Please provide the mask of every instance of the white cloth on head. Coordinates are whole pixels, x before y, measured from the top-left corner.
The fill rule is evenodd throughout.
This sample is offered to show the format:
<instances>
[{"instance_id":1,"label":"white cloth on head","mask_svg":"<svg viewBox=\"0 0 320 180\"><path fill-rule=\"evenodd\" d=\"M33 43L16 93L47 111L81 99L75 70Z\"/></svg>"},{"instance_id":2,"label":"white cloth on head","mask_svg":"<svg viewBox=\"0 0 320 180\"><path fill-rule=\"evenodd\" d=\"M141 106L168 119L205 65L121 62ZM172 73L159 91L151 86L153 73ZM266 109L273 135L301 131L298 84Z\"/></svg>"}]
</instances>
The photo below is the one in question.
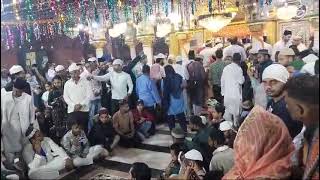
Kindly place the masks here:
<instances>
[{"instance_id":1,"label":"white cloth on head","mask_svg":"<svg viewBox=\"0 0 320 180\"><path fill-rule=\"evenodd\" d=\"M99 60L95 57L90 57L88 60L88 62L97 62Z\"/></svg>"},{"instance_id":2,"label":"white cloth on head","mask_svg":"<svg viewBox=\"0 0 320 180\"><path fill-rule=\"evenodd\" d=\"M232 129L232 125L234 125L229 121L224 121L220 123L219 130L224 131L231 130Z\"/></svg>"},{"instance_id":3,"label":"white cloth on head","mask_svg":"<svg viewBox=\"0 0 320 180\"><path fill-rule=\"evenodd\" d=\"M123 65L123 61L120 59L115 59L112 64L113 65L118 65L122 66Z\"/></svg>"},{"instance_id":4,"label":"white cloth on head","mask_svg":"<svg viewBox=\"0 0 320 180\"><path fill-rule=\"evenodd\" d=\"M73 63L69 66L68 71L70 72L78 70L80 70L80 67L75 63Z\"/></svg>"},{"instance_id":5,"label":"white cloth on head","mask_svg":"<svg viewBox=\"0 0 320 180\"><path fill-rule=\"evenodd\" d=\"M199 161L203 161L203 157L200 152L194 149L193 149L189 151L185 154L185 158L190 160Z\"/></svg>"},{"instance_id":6,"label":"white cloth on head","mask_svg":"<svg viewBox=\"0 0 320 180\"><path fill-rule=\"evenodd\" d=\"M13 65L9 70L10 75L12 75L23 71L25 70L21 67L23 66L17 65Z\"/></svg>"},{"instance_id":7,"label":"white cloth on head","mask_svg":"<svg viewBox=\"0 0 320 180\"><path fill-rule=\"evenodd\" d=\"M311 75L315 75L315 62L312 62L305 64L300 71L300 73L306 73Z\"/></svg>"},{"instance_id":8,"label":"white cloth on head","mask_svg":"<svg viewBox=\"0 0 320 180\"><path fill-rule=\"evenodd\" d=\"M50 83L55 76L56 74L56 72L53 67L49 69L48 70L47 75L47 79Z\"/></svg>"},{"instance_id":9,"label":"white cloth on head","mask_svg":"<svg viewBox=\"0 0 320 180\"><path fill-rule=\"evenodd\" d=\"M57 72L61 71L65 69L63 65L57 65L55 68L56 73Z\"/></svg>"},{"instance_id":10,"label":"white cloth on head","mask_svg":"<svg viewBox=\"0 0 320 180\"><path fill-rule=\"evenodd\" d=\"M309 54L309 55L301 59L306 63L311 63L316 61L320 58L319 57L313 54Z\"/></svg>"},{"instance_id":11,"label":"white cloth on head","mask_svg":"<svg viewBox=\"0 0 320 180\"><path fill-rule=\"evenodd\" d=\"M279 64L272 64L266 68L263 72L262 76L262 80L269 79L274 79L283 83L286 83L290 75L286 68L283 65Z\"/></svg>"}]
</instances>

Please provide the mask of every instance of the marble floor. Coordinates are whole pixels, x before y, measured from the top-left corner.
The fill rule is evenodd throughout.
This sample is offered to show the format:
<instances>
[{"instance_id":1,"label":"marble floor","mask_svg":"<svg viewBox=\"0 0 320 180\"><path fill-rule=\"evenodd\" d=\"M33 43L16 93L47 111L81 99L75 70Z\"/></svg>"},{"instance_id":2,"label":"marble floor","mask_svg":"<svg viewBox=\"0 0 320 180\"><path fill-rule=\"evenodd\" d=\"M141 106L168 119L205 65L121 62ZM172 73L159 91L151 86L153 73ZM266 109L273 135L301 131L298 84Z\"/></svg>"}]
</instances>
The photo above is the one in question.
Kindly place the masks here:
<instances>
[{"instance_id":1,"label":"marble floor","mask_svg":"<svg viewBox=\"0 0 320 180\"><path fill-rule=\"evenodd\" d=\"M169 129L165 123L156 127L157 131L155 135L144 141L135 148L128 148L116 147L113 152L113 156L104 160L97 161L93 165L79 168L67 173L61 175L59 179L100 179L126 179L132 163L137 162L143 162L147 164L152 170L152 174L154 178L158 178L163 171L171 160L171 156L169 152L169 147L172 143L172 138Z\"/></svg>"}]
</instances>

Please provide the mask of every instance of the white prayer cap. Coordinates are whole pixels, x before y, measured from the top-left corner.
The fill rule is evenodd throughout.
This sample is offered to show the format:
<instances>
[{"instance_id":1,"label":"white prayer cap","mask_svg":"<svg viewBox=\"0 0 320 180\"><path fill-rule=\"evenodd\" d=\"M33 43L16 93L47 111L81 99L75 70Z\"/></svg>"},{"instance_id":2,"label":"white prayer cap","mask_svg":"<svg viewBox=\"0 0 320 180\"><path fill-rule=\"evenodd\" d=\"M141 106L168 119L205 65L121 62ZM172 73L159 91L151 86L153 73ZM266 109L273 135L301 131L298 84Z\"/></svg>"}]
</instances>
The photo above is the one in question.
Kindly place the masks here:
<instances>
[{"instance_id":1,"label":"white prayer cap","mask_svg":"<svg viewBox=\"0 0 320 180\"><path fill-rule=\"evenodd\" d=\"M309 63L317 61L319 59L316 55L312 54L309 54L309 55L301 59L306 63Z\"/></svg>"},{"instance_id":2,"label":"white prayer cap","mask_svg":"<svg viewBox=\"0 0 320 180\"><path fill-rule=\"evenodd\" d=\"M312 63L308 63L303 66L300 71L300 73L306 73L311 75L315 75L315 62L310 62Z\"/></svg>"},{"instance_id":3,"label":"white prayer cap","mask_svg":"<svg viewBox=\"0 0 320 180\"><path fill-rule=\"evenodd\" d=\"M112 64L113 65L118 65L122 66L123 65L123 61L120 59L115 59Z\"/></svg>"},{"instance_id":4,"label":"white prayer cap","mask_svg":"<svg viewBox=\"0 0 320 180\"><path fill-rule=\"evenodd\" d=\"M75 63L73 63L69 66L68 71L70 72L78 70L80 70L80 67Z\"/></svg>"},{"instance_id":5,"label":"white prayer cap","mask_svg":"<svg viewBox=\"0 0 320 180\"><path fill-rule=\"evenodd\" d=\"M61 71L65 69L63 65L57 65L55 68L56 73L57 72Z\"/></svg>"},{"instance_id":6,"label":"white prayer cap","mask_svg":"<svg viewBox=\"0 0 320 180\"><path fill-rule=\"evenodd\" d=\"M279 55L290 56L295 56L295 54L293 50L294 49L288 48L284 48L280 50Z\"/></svg>"},{"instance_id":7,"label":"white prayer cap","mask_svg":"<svg viewBox=\"0 0 320 180\"><path fill-rule=\"evenodd\" d=\"M90 57L88 60L88 62L97 62L99 60L95 57Z\"/></svg>"},{"instance_id":8,"label":"white prayer cap","mask_svg":"<svg viewBox=\"0 0 320 180\"><path fill-rule=\"evenodd\" d=\"M16 74L23 71L25 70L21 67L23 66L17 65L13 65L9 70L10 75Z\"/></svg>"},{"instance_id":9,"label":"white prayer cap","mask_svg":"<svg viewBox=\"0 0 320 180\"><path fill-rule=\"evenodd\" d=\"M285 67L283 65L279 64L272 64L266 68L263 72L262 76L262 80L269 79L274 79L281 82L286 83L289 77L289 73Z\"/></svg>"},{"instance_id":10,"label":"white prayer cap","mask_svg":"<svg viewBox=\"0 0 320 180\"><path fill-rule=\"evenodd\" d=\"M185 158L191 160L203 161L203 157L200 152L194 149L193 149L189 151L185 154Z\"/></svg>"},{"instance_id":11,"label":"white prayer cap","mask_svg":"<svg viewBox=\"0 0 320 180\"><path fill-rule=\"evenodd\" d=\"M165 59L166 57L164 54L160 53L153 58L158 59Z\"/></svg>"},{"instance_id":12,"label":"white prayer cap","mask_svg":"<svg viewBox=\"0 0 320 180\"><path fill-rule=\"evenodd\" d=\"M219 128L221 131L225 131L233 129L232 128L232 122L228 121L223 121L222 123L221 121Z\"/></svg>"}]
</instances>

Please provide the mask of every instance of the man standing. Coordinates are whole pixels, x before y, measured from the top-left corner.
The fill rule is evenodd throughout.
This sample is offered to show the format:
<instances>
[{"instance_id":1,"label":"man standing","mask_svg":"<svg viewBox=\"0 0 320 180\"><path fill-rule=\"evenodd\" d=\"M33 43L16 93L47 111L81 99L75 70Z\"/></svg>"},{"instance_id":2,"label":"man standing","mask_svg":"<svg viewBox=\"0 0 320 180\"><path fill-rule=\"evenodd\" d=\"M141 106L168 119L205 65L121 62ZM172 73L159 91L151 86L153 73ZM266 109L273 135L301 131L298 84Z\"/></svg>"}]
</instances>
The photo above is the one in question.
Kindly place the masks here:
<instances>
[{"instance_id":1,"label":"man standing","mask_svg":"<svg viewBox=\"0 0 320 180\"><path fill-rule=\"evenodd\" d=\"M224 104L226 108L224 119L233 122L234 126L238 127L238 120L239 120L242 101L242 84L243 84L245 80L243 74L243 72L240 66L241 56L238 52L233 55L233 62L225 67L222 74L221 81L221 93L223 97L224 95Z\"/></svg>"},{"instance_id":2,"label":"man standing","mask_svg":"<svg viewBox=\"0 0 320 180\"><path fill-rule=\"evenodd\" d=\"M7 92L3 89L1 91L1 116L2 120L1 127L2 140L4 147L4 154L9 163L17 162L21 161L21 155L27 164L31 161L30 157L30 150L25 148L26 144L28 143L28 139L24 136L30 124L34 124L34 127L40 128L35 118L35 113L33 104L32 97L23 91L30 85L26 81L20 78L16 78L13 87L13 91Z\"/></svg>"},{"instance_id":3,"label":"man standing","mask_svg":"<svg viewBox=\"0 0 320 180\"><path fill-rule=\"evenodd\" d=\"M283 35L281 40L274 44L272 54L272 58L271 58L274 62L276 59L276 53L281 51L282 49L287 47L288 49L292 43L291 42L292 32L288 30L285 30L283 33Z\"/></svg>"},{"instance_id":4,"label":"man standing","mask_svg":"<svg viewBox=\"0 0 320 180\"><path fill-rule=\"evenodd\" d=\"M300 51L298 52L301 52L306 49L308 49L304 43L303 45L303 39L301 35L300 34L296 34L298 35L293 36L292 41L292 45L296 45L298 50Z\"/></svg>"},{"instance_id":5,"label":"man standing","mask_svg":"<svg viewBox=\"0 0 320 180\"><path fill-rule=\"evenodd\" d=\"M143 74L136 80L136 91L138 98L138 99L142 100L146 109L155 116L156 115L155 110L155 108L157 104L159 105L161 104L161 100L156 86L155 82L150 79L150 68L148 65L144 65L142 70Z\"/></svg>"},{"instance_id":6,"label":"man standing","mask_svg":"<svg viewBox=\"0 0 320 180\"><path fill-rule=\"evenodd\" d=\"M229 56L234 57L232 56L236 53L239 53L241 56L241 61L243 61L247 59L246 53L244 48L238 45L238 42L237 37L236 37L229 39L229 40L231 44L230 46L226 47L223 51L223 56L224 58Z\"/></svg>"},{"instance_id":7,"label":"man standing","mask_svg":"<svg viewBox=\"0 0 320 180\"><path fill-rule=\"evenodd\" d=\"M216 52L216 61L210 66L209 73L209 82L212 87L213 94L215 99L219 102L222 103L223 98L221 94L221 78L223 70L226 65L226 64L223 60L222 62L223 55L223 51L220 49L219 48Z\"/></svg>"},{"instance_id":8,"label":"man standing","mask_svg":"<svg viewBox=\"0 0 320 180\"><path fill-rule=\"evenodd\" d=\"M90 132L92 125L93 127L93 118L96 113L98 113L98 112L101 107L101 96L102 86L100 82L95 80L93 80L89 82L91 86L93 96L92 97L90 100L89 117L88 129ZM85 79L89 76L96 75L98 75L97 63L97 59L94 57L92 57L88 59L88 63L81 74L80 77Z\"/></svg>"},{"instance_id":9,"label":"man standing","mask_svg":"<svg viewBox=\"0 0 320 180\"><path fill-rule=\"evenodd\" d=\"M63 97L68 106L68 111L69 121L70 123L72 119L76 119L84 128L84 132L88 133L88 122L89 114L90 100L92 97L92 91L90 83L85 79L84 78L80 78L80 67L74 63L69 66L69 72L71 76L71 79L70 79L65 83Z\"/></svg>"},{"instance_id":10,"label":"man standing","mask_svg":"<svg viewBox=\"0 0 320 180\"><path fill-rule=\"evenodd\" d=\"M303 151L303 155L300 162L302 162L302 159L306 160L305 164L303 164L304 168L304 172L303 179L319 179L319 115L319 80L316 76L304 75L303 75L289 79L285 86L285 99L290 115L295 119L302 122L305 125L306 129L303 140L300 145L306 147L301 147L300 151Z\"/></svg>"},{"instance_id":11,"label":"man standing","mask_svg":"<svg viewBox=\"0 0 320 180\"><path fill-rule=\"evenodd\" d=\"M112 94L111 107L111 115L112 115L119 110L119 101L129 98L133 90L133 85L132 80L129 74L122 71L123 64L123 60L117 59L113 61L113 71L112 71L105 75L101 76L92 76L88 78L90 79L94 78L92 79L99 81L110 81Z\"/></svg>"},{"instance_id":12,"label":"man standing","mask_svg":"<svg viewBox=\"0 0 320 180\"><path fill-rule=\"evenodd\" d=\"M272 64L273 62L270 58L270 56L268 52L269 51L265 49L260 49L258 52L258 54L257 58L259 63L258 68L258 78L260 81L261 83L262 79L260 78L262 78L262 74L265 68Z\"/></svg>"},{"instance_id":13,"label":"man standing","mask_svg":"<svg viewBox=\"0 0 320 180\"><path fill-rule=\"evenodd\" d=\"M19 65L13 65L9 70L9 71L12 81L8 83L5 87L5 90L8 91L12 91L13 89L13 85L14 83L17 78L26 79L26 74L23 68ZM30 95L31 95L31 88L29 84L27 84L29 85L25 87L24 92Z\"/></svg>"},{"instance_id":14,"label":"man standing","mask_svg":"<svg viewBox=\"0 0 320 180\"><path fill-rule=\"evenodd\" d=\"M213 57L211 56L215 56L216 50L216 49L212 47L212 42L211 40L207 40L205 46L205 48L204 49L200 51L199 55L203 56L203 65L205 69L207 69L209 65L210 59Z\"/></svg>"},{"instance_id":15,"label":"man standing","mask_svg":"<svg viewBox=\"0 0 320 180\"><path fill-rule=\"evenodd\" d=\"M262 79L263 83L266 93L272 99L268 102L267 106L267 110L272 113L280 117L283 121L287 127L292 138L293 138L297 135L298 135L302 128L302 123L293 120L288 111L284 97L284 86L287 81L289 77L289 73L285 67L279 64L273 64L269 66L268 66L263 73Z\"/></svg>"}]
</instances>

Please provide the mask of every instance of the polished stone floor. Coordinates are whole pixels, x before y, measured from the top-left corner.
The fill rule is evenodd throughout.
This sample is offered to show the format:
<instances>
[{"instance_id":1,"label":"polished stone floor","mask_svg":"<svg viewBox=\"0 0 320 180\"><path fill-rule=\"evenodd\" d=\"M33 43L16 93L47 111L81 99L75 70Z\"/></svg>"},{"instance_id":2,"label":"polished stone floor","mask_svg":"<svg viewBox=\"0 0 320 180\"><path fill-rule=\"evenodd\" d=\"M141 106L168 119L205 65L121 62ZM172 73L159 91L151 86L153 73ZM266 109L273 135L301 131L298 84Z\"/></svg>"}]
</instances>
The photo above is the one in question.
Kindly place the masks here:
<instances>
[{"instance_id":1,"label":"polished stone floor","mask_svg":"<svg viewBox=\"0 0 320 180\"><path fill-rule=\"evenodd\" d=\"M147 164L152 170L152 174L154 178L158 178L163 171L171 160L171 156L169 152L169 147L172 143L172 138L170 135L169 129L166 124L162 124L157 126L157 130L156 134L143 142L134 148L128 148L116 147L113 152L113 156L105 160L101 160L96 162L92 165L79 168L67 173L62 174L59 179L122 179L126 179L132 163L137 162L143 162Z\"/></svg>"}]
</instances>

